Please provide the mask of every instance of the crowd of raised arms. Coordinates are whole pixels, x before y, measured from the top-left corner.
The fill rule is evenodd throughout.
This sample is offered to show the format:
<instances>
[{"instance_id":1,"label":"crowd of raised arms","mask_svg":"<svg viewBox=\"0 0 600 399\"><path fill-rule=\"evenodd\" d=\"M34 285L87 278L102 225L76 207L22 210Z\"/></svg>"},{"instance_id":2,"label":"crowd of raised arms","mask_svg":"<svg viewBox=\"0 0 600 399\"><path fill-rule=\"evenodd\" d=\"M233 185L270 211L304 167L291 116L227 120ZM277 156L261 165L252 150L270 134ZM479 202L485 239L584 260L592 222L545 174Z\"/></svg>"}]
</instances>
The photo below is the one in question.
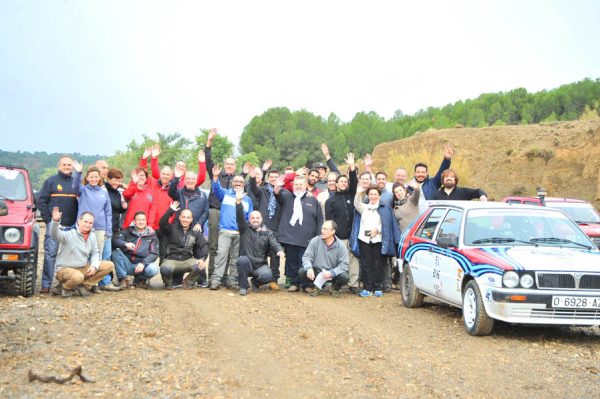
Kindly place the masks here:
<instances>
[{"instance_id":1,"label":"crowd of raised arms","mask_svg":"<svg viewBox=\"0 0 600 399\"><path fill-rule=\"evenodd\" d=\"M165 289L202 287L217 290L224 286L245 296L252 289L280 290L280 265L285 261L285 288L290 292L304 291L315 297L327 289L336 298L346 291L363 297L380 296L398 286L398 274L394 266L401 234L427 205L427 200L487 200L483 190L457 186L458 174L450 168L453 152L450 145L444 145L442 162L436 174L430 177L425 163L414 164L414 177L409 179L407 169L397 168L390 183L385 172L371 170L372 160L368 153L364 158L364 171L359 172L352 152L346 155L347 174L342 174L331 157L326 143L321 146L326 163L319 163L312 168L274 170L269 159L261 166L245 163L239 172L234 158L223 159L223 168L213 160L211 146L217 132L211 129L204 150L198 152L198 171L187 170L184 162L159 167L160 148L156 145L145 150L127 185L123 183L123 172L101 160L84 170L83 165L65 154L58 161L58 173L45 181L38 199L38 207L46 224L42 290L65 297L128 289L131 285L147 289L149 280L160 273ZM208 178L212 184L208 195L198 187Z\"/></svg>"}]
</instances>

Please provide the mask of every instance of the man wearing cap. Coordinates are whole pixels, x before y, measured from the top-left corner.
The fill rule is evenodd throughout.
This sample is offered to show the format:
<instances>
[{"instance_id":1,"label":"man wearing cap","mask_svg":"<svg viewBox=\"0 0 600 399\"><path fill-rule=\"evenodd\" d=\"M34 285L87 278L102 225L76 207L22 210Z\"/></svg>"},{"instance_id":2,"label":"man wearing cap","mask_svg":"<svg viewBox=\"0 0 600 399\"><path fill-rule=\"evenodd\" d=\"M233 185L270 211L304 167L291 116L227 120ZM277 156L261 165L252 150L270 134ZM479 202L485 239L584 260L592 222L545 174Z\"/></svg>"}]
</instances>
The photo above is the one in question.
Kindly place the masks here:
<instances>
[{"instance_id":1,"label":"man wearing cap","mask_svg":"<svg viewBox=\"0 0 600 399\"><path fill-rule=\"evenodd\" d=\"M328 166L331 172L334 172L338 175L340 175L340 171L335 163L332 159L329 152L328 146L324 143L321 144L321 149L326 160L327 166L326 165L321 162L317 163L314 168L318 170L319 177L314 186L320 191L327 190L327 167Z\"/></svg>"}]
</instances>

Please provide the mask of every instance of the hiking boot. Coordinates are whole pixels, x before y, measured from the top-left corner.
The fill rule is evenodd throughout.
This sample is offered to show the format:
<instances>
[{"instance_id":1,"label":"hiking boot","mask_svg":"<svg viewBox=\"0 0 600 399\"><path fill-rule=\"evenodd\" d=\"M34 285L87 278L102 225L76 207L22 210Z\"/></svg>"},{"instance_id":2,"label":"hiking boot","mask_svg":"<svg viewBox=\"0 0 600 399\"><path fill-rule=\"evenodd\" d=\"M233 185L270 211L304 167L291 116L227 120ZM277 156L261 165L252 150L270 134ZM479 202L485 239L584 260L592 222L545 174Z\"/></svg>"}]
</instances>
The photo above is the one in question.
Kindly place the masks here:
<instances>
[{"instance_id":1,"label":"hiking boot","mask_svg":"<svg viewBox=\"0 0 600 399\"><path fill-rule=\"evenodd\" d=\"M90 292L93 294L100 294L102 293L99 287L97 286L93 286L90 288Z\"/></svg>"},{"instance_id":2,"label":"hiking boot","mask_svg":"<svg viewBox=\"0 0 600 399\"><path fill-rule=\"evenodd\" d=\"M332 290L331 294L333 298L341 298L342 295L340 290L332 289Z\"/></svg>"},{"instance_id":3,"label":"hiking boot","mask_svg":"<svg viewBox=\"0 0 600 399\"><path fill-rule=\"evenodd\" d=\"M362 290L358 295L361 297L371 297L373 295L371 291L366 290Z\"/></svg>"},{"instance_id":4,"label":"hiking boot","mask_svg":"<svg viewBox=\"0 0 600 399\"><path fill-rule=\"evenodd\" d=\"M119 287L116 286L111 283L109 283L109 284L97 287L101 290L104 291L116 292L124 289L128 287L127 283L122 284L121 283ZM125 281L127 281L126 278Z\"/></svg>"},{"instance_id":5,"label":"hiking boot","mask_svg":"<svg viewBox=\"0 0 600 399\"><path fill-rule=\"evenodd\" d=\"M352 294L354 294L358 295L361 291L362 290L358 287L350 287L349 290Z\"/></svg>"},{"instance_id":6,"label":"hiking boot","mask_svg":"<svg viewBox=\"0 0 600 399\"><path fill-rule=\"evenodd\" d=\"M209 286L209 284L207 280L199 280L196 285L201 288L208 288Z\"/></svg>"},{"instance_id":7,"label":"hiking boot","mask_svg":"<svg viewBox=\"0 0 600 399\"><path fill-rule=\"evenodd\" d=\"M299 287L296 285L290 285L288 289L288 292L297 292L299 291Z\"/></svg>"},{"instance_id":8,"label":"hiking boot","mask_svg":"<svg viewBox=\"0 0 600 399\"><path fill-rule=\"evenodd\" d=\"M40 294L46 294L50 293L50 287L44 287L40 289Z\"/></svg>"},{"instance_id":9,"label":"hiking boot","mask_svg":"<svg viewBox=\"0 0 600 399\"><path fill-rule=\"evenodd\" d=\"M268 288L271 290L280 290L280 289L279 285L275 282L271 282L268 284Z\"/></svg>"},{"instance_id":10,"label":"hiking boot","mask_svg":"<svg viewBox=\"0 0 600 399\"><path fill-rule=\"evenodd\" d=\"M310 296L312 297L316 297L320 295L321 291L319 288L313 288L309 293Z\"/></svg>"},{"instance_id":11,"label":"hiking boot","mask_svg":"<svg viewBox=\"0 0 600 399\"><path fill-rule=\"evenodd\" d=\"M84 296L89 296L92 294L90 290L82 285L80 285L75 288L75 290L76 292L83 297Z\"/></svg>"},{"instance_id":12,"label":"hiking boot","mask_svg":"<svg viewBox=\"0 0 600 399\"><path fill-rule=\"evenodd\" d=\"M289 289L292 285L292 278L290 277L286 277L285 283L284 286L285 289Z\"/></svg>"},{"instance_id":13,"label":"hiking boot","mask_svg":"<svg viewBox=\"0 0 600 399\"><path fill-rule=\"evenodd\" d=\"M383 296L383 292L381 290L378 290L374 291L374 296L377 297L381 297Z\"/></svg>"},{"instance_id":14,"label":"hiking boot","mask_svg":"<svg viewBox=\"0 0 600 399\"><path fill-rule=\"evenodd\" d=\"M245 288L240 288L239 291L239 295L244 296L248 295L247 294L247 289Z\"/></svg>"},{"instance_id":15,"label":"hiking boot","mask_svg":"<svg viewBox=\"0 0 600 399\"><path fill-rule=\"evenodd\" d=\"M210 287L208 288L211 290L219 290L220 286L220 284L216 283L211 283Z\"/></svg>"},{"instance_id":16,"label":"hiking boot","mask_svg":"<svg viewBox=\"0 0 600 399\"><path fill-rule=\"evenodd\" d=\"M128 276L121 278L118 279L119 286L121 290L126 289L128 289L131 285L127 277ZM104 287L108 287L111 286L115 287L111 284L110 284L103 286L102 290L111 290Z\"/></svg>"},{"instance_id":17,"label":"hiking boot","mask_svg":"<svg viewBox=\"0 0 600 399\"><path fill-rule=\"evenodd\" d=\"M183 279L182 284L182 288L185 290L190 290L194 287L192 286L191 286L187 278L187 277Z\"/></svg>"},{"instance_id":18,"label":"hiking boot","mask_svg":"<svg viewBox=\"0 0 600 399\"><path fill-rule=\"evenodd\" d=\"M228 289L233 291L237 291L240 290L240 286L237 284L232 284L226 287L228 288Z\"/></svg>"},{"instance_id":19,"label":"hiking boot","mask_svg":"<svg viewBox=\"0 0 600 399\"><path fill-rule=\"evenodd\" d=\"M75 290L70 289L72 290L65 289L65 288L61 286L61 297L66 298L72 297L75 293Z\"/></svg>"}]
</instances>

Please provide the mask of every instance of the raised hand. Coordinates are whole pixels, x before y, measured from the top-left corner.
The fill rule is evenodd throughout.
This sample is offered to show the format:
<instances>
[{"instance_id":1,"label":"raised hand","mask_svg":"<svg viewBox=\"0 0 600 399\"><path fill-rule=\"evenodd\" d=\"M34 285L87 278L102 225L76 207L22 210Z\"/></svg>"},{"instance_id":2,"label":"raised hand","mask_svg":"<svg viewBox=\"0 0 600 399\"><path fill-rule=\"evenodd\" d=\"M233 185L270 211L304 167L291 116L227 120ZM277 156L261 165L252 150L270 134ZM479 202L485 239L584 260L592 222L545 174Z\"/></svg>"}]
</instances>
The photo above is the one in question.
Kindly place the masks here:
<instances>
[{"instance_id":1,"label":"raised hand","mask_svg":"<svg viewBox=\"0 0 600 399\"><path fill-rule=\"evenodd\" d=\"M294 173L298 176L308 175L308 168L306 167L301 167Z\"/></svg>"},{"instance_id":2,"label":"raised hand","mask_svg":"<svg viewBox=\"0 0 600 399\"><path fill-rule=\"evenodd\" d=\"M56 222L58 222L60 221L62 216L62 212L60 212L58 207L53 207L52 214L52 220Z\"/></svg>"},{"instance_id":3,"label":"raised hand","mask_svg":"<svg viewBox=\"0 0 600 399\"><path fill-rule=\"evenodd\" d=\"M447 142L444 146L443 154L445 159L451 159L453 155L454 152L450 144L448 143Z\"/></svg>"},{"instance_id":4,"label":"raised hand","mask_svg":"<svg viewBox=\"0 0 600 399\"><path fill-rule=\"evenodd\" d=\"M174 170L174 176L180 178L184 175L186 171L185 168L183 168L176 166Z\"/></svg>"},{"instance_id":5,"label":"raised hand","mask_svg":"<svg viewBox=\"0 0 600 399\"><path fill-rule=\"evenodd\" d=\"M83 169L83 164L82 164L75 160L73 160L72 165L76 172L77 172L81 173Z\"/></svg>"},{"instance_id":6,"label":"raised hand","mask_svg":"<svg viewBox=\"0 0 600 399\"><path fill-rule=\"evenodd\" d=\"M197 160L198 158L198 162L202 163L205 162L205 153L203 149L199 150Z\"/></svg>"},{"instance_id":7,"label":"raised hand","mask_svg":"<svg viewBox=\"0 0 600 399\"><path fill-rule=\"evenodd\" d=\"M364 187L360 184L358 184L356 192L358 194L363 194L365 191L365 187Z\"/></svg>"},{"instance_id":8,"label":"raised hand","mask_svg":"<svg viewBox=\"0 0 600 399\"><path fill-rule=\"evenodd\" d=\"M276 186L282 187L284 184L284 178L285 177L281 176L276 179Z\"/></svg>"},{"instance_id":9,"label":"raised hand","mask_svg":"<svg viewBox=\"0 0 600 399\"><path fill-rule=\"evenodd\" d=\"M139 180L139 176L138 175L135 171L136 170L132 171L131 176L131 180L135 183L133 184L137 184Z\"/></svg>"},{"instance_id":10,"label":"raised hand","mask_svg":"<svg viewBox=\"0 0 600 399\"><path fill-rule=\"evenodd\" d=\"M158 144L154 144L151 148L151 155L153 158L157 158L160 154L161 152L160 145Z\"/></svg>"},{"instance_id":11,"label":"raised hand","mask_svg":"<svg viewBox=\"0 0 600 399\"><path fill-rule=\"evenodd\" d=\"M244 164L242 168L242 173L247 175L250 171L251 168L254 168L252 164L249 162L244 163Z\"/></svg>"},{"instance_id":12,"label":"raised hand","mask_svg":"<svg viewBox=\"0 0 600 399\"><path fill-rule=\"evenodd\" d=\"M146 147L142 155L142 159L146 159L151 155L152 151L152 147Z\"/></svg>"},{"instance_id":13,"label":"raised hand","mask_svg":"<svg viewBox=\"0 0 600 399\"><path fill-rule=\"evenodd\" d=\"M177 201L173 201L170 205L170 209L176 212L179 210L179 205L181 204Z\"/></svg>"},{"instance_id":14,"label":"raised hand","mask_svg":"<svg viewBox=\"0 0 600 399\"><path fill-rule=\"evenodd\" d=\"M208 141L211 142L212 142L214 138L217 134L217 130L216 128L212 128L209 132L207 138Z\"/></svg>"},{"instance_id":15,"label":"raised hand","mask_svg":"<svg viewBox=\"0 0 600 399\"><path fill-rule=\"evenodd\" d=\"M236 201L237 203L241 203L243 198L245 195L245 193L243 189L239 189L241 190L235 190L236 197Z\"/></svg>"},{"instance_id":16,"label":"raised hand","mask_svg":"<svg viewBox=\"0 0 600 399\"><path fill-rule=\"evenodd\" d=\"M345 161L348 166L354 166L355 162L355 158L353 153L348 153L346 157Z\"/></svg>"},{"instance_id":17,"label":"raised hand","mask_svg":"<svg viewBox=\"0 0 600 399\"><path fill-rule=\"evenodd\" d=\"M256 172L257 168L252 165L251 164L248 173L250 177L254 179L256 176Z\"/></svg>"},{"instance_id":18,"label":"raised hand","mask_svg":"<svg viewBox=\"0 0 600 399\"><path fill-rule=\"evenodd\" d=\"M328 160L330 159L330 155L329 150L327 144L323 143L321 145L321 149L326 159Z\"/></svg>"},{"instance_id":19,"label":"raised hand","mask_svg":"<svg viewBox=\"0 0 600 399\"><path fill-rule=\"evenodd\" d=\"M263 164L262 169L263 171L267 171L271 168L273 161L271 159L267 159Z\"/></svg>"},{"instance_id":20,"label":"raised hand","mask_svg":"<svg viewBox=\"0 0 600 399\"><path fill-rule=\"evenodd\" d=\"M364 159L365 168L369 168L371 167L373 162L370 154L366 153L368 154L365 154Z\"/></svg>"}]
</instances>

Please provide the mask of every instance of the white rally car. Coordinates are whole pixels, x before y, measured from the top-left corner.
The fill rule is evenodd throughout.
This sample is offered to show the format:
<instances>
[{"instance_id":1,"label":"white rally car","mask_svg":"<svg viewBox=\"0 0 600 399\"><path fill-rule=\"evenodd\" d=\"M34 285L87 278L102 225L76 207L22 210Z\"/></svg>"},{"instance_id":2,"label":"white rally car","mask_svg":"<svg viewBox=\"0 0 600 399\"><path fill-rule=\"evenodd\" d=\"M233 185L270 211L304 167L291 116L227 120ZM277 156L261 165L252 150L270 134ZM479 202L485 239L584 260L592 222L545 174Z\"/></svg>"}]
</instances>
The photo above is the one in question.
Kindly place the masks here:
<instances>
[{"instance_id":1,"label":"white rally car","mask_svg":"<svg viewBox=\"0 0 600 399\"><path fill-rule=\"evenodd\" d=\"M449 201L434 204L403 234L399 249L402 269L401 295L406 307L419 307L426 295L455 306L462 308L464 325L470 335L487 335L492 332L495 320L518 323L569 325L600 325L600 252L575 223L558 210L533 206L487 202Z\"/></svg>"}]
</instances>

